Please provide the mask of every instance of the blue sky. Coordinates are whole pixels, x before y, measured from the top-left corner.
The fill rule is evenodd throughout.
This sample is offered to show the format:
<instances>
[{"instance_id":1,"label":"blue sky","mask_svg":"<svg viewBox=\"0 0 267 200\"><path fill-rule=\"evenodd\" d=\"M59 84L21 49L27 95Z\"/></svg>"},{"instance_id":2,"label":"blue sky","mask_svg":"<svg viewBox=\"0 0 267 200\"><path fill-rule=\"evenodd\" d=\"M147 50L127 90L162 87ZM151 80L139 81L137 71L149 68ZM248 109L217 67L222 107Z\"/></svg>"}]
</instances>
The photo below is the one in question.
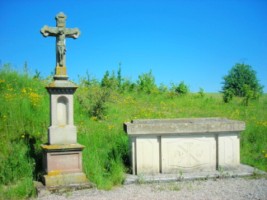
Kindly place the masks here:
<instances>
[{"instance_id":1,"label":"blue sky","mask_svg":"<svg viewBox=\"0 0 267 200\"><path fill-rule=\"evenodd\" d=\"M201 87L207 92L217 92L221 90L222 77L238 62L243 62L252 66L256 72L261 84L265 86L264 92L267 92L267 0L224 0L220 1L210 0L137 0L133 1L121 0L78 0L74 1L68 0L45 1L37 0L9 0L0 2L0 58L1 64L12 63L15 68L21 69L26 61L33 74L35 70L40 71L42 76L50 75L55 67L55 38L51 37L45 38L40 34L40 30L44 25L56 26L55 15L61 11L67 15L67 27L71 28L78 27L81 31L81 35L77 40L67 39L67 53L66 62L69 78L78 81L78 75L85 76L87 70L92 77L101 79L106 71L117 71L120 62L123 76L135 82L140 74L147 73L151 70L158 84L162 83L166 85L183 81L189 86L191 91L197 92Z\"/></svg>"}]
</instances>

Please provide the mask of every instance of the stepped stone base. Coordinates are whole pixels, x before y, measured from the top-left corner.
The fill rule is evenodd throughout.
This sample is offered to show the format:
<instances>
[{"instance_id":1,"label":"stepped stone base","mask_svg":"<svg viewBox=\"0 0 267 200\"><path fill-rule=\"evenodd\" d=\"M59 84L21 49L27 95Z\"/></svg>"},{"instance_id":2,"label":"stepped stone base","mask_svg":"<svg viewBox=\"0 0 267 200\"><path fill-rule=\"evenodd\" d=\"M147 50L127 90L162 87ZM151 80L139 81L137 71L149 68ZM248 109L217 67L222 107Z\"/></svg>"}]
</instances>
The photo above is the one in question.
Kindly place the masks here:
<instances>
[{"instance_id":1,"label":"stepped stone base","mask_svg":"<svg viewBox=\"0 0 267 200\"><path fill-rule=\"evenodd\" d=\"M78 144L70 144L66 145L42 145L43 153L43 167L46 174L43 177L43 182L45 186L58 186L75 184L79 184L88 182L86 176L83 172L82 167L82 151L85 146Z\"/></svg>"},{"instance_id":2,"label":"stepped stone base","mask_svg":"<svg viewBox=\"0 0 267 200\"><path fill-rule=\"evenodd\" d=\"M78 184L87 183L88 181L85 174L81 172L79 173L72 173L66 174L68 173L63 174L51 175L44 175L43 179L44 185L48 186L46 187L55 186L73 185Z\"/></svg>"}]
</instances>

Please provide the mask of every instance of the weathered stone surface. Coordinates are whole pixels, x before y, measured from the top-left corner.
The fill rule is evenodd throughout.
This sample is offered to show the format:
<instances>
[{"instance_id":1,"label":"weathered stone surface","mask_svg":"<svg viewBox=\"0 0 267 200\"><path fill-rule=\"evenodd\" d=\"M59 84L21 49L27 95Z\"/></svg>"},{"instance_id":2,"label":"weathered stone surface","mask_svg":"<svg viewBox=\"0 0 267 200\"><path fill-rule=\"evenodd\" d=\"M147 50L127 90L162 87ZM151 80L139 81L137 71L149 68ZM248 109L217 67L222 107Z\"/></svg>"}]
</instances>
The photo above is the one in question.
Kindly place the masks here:
<instances>
[{"instance_id":1,"label":"weathered stone surface","mask_svg":"<svg viewBox=\"0 0 267 200\"><path fill-rule=\"evenodd\" d=\"M66 64L66 44L65 39L68 38L74 38L74 39L78 38L80 34L80 30L77 28L66 28L66 21L67 17L64 13L60 12L56 17L56 19L57 27L49 27L45 25L41 30L41 32L44 37L51 36L56 37L56 66L54 79L58 79L59 80L63 79L67 79Z\"/></svg>"},{"instance_id":2,"label":"weathered stone surface","mask_svg":"<svg viewBox=\"0 0 267 200\"><path fill-rule=\"evenodd\" d=\"M136 150L137 148L136 155L136 173L141 174L147 173L154 174L158 173L160 169L160 167L158 163L160 162L159 157L160 159L159 152L160 154L159 147L159 141L157 137L153 137L149 136L151 137L142 137L136 138Z\"/></svg>"},{"instance_id":3,"label":"weathered stone surface","mask_svg":"<svg viewBox=\"0 0 267 200\"><path fill-rule=\"evenodd\" d=\"M245 123L240 121L233 120L229 120L224 118L194 118L190 119L171 119L163 120L159 119L159 120L155 119L151 120L134 120L129 123L125 123L125 128L126 132L130 135L137 134L170 134L174 133L176 134L193 133L216 132L240 131L245 130Z\"/></svg>"},{"instance_id":4,"label":"weathered stone surface","mask_svg":"<svg viewBox=\"0 0 267 200\"><path fill-rule=\"evenodd\" d=\"M52 187L59 186L63 186L76 184L80 184L87 183L88 181L84 173L72 173L68 174L64 174L48 175L44 175L44 184L48 187L54 186Z\"/></svg>"},{"instance_id":5,"label":"weathered stone surface","mask_svg":"<svg viewBox=\"0 0 267 200\"><path fill-rule=\"evenodd\" d=\"M131 157L133 174L177 173L191 171L210 171L218 169L220 167L237 167L240 163L240 149L239 145L240 141L239 137L240 131L245 130L245 123L240 121L230 120L222 118L196 118L192 119L142 120L135 120L130 123L125 123L124 126L125 130L130 137L131 145Z\"/></svg>"},{"instance_id":6,"label":"weathered stone surface","mask_svg":"<svg viewBox=\"0 0 267 200\"><path fill-rule=\"evenodd\" d=\"M73 95L71 94L50 94L50 102L51 118L51 122L50 120L51 126L59 126L72 125L74 124L73 117L74 112L73 109Z\"/></svg>"},{"instance_id":7,"label":"weathered stone surface","mask_svg":"<svg viewBox=\"0 0 267 200\"><path fill-rule=\"evenodd\" d=\"M75 149L82 150L84 147L85 149L85 146L77 143L75 144L69 144L57 145L53 145L45 144L41 145L42 149L46 151L50 151L59 150L63 151L70 150L77 150Z\"/></svg>"},{"instance_id":8,"label":"weathered stone surface","mask_svg":"<svg viewBox=\"0 0 267 200\"><path fill-rule=\"evenodd\" d=\"M67 173L82 172L82 151L84 147L83 145L77 144L73 144L69 145L42 145L43 153L43 167L47 175L54 175Z\"/></svg>"},{"instance_id":9,"label":"weathered stone surface","mask_svg":"<svg viewBox=\"0 0 267 200\"><path fill-rule=\"evenodd\" d=\"M219 166L227 166L229 167L238 165L240 162L240 147L239 143L240 143L239 133L238 132L234 132L232 133L224 133L219 135L218 138L217 145L218 143L218 160Z\"/></svg>"},{"instance_id":10,"label":"weathered stone surface","mask_svg":"<svg viewBox=\"0 0 267 200\"><path fill-rule=\"evenodd\" d=\"M126 178L124 182L125 185L132 184L140 183L141 180L144 183L149 183L170 182L176 182L179 180L203 180L221 178L231 178L238 177L251 176L257 174L262 174L262 175L266 174L266 172L258 170L259 169L245 165L241 164L237 166L229 169L227 168L223 168L219 171L208 171L196 172L192 171L183 173L179 173L159 174L145 174L141 177L137 175L127 174Z\"/></svg>"},{"instance_id":11,"label":"weathered stone surface","mask_svg":"<svg viewBox=\"0 0 267 200\"><path fill-rule=\"evenodd\" d=\"M49 93L54 93L53 91L59 88L66 89L70 88L69 89L69 91L73 94L78 87L77 85L72 82L68 80L55 80L53 81L46 87Z\"/></svg>"},{"instance_id":12,"label":"weathered stone surface","mask_svg":"<svg viewBox=\"0 0 267 200\"><path fill-rule=\"evenodd\" d=\"M196 170L201 171L207 171L216 170L216 142L215 138L211 135L204 135L203 133L202 137L196 136L163 136L161 139L161 149L162 169L162 173L173 173L181 171L183 172Z\"/></svg>"},{"instance_id":13,"label":"weathered stone surface","mask_svg":"<svg viewBox=\"0 0 267 200\"><path fill-rule=\"evenodd\" d=\"M77 143L77 132L73 117L74 116L73 103L73 94L72 92L68 93L69 92L62 89L64 88L60 87L53 87L53 91L51 88L48 91L53 93L50 93L50 110L51 114L50 123L51 124L48 130L48 143L51 144L70 144Z\"/></svg>"},{"instance_id":14,"label":"weathered stone surface","mask_svg":"<svg viewBox=\"0 0 267 200\"><path fill-rule=\"evenodd\" d=\"M48 132L48 143L51 144L73 144L77 142L77 131L75 126L70 125L66 126L62 125L64 126L53 126L49 127Z\"/></svg>"}]
</instances>

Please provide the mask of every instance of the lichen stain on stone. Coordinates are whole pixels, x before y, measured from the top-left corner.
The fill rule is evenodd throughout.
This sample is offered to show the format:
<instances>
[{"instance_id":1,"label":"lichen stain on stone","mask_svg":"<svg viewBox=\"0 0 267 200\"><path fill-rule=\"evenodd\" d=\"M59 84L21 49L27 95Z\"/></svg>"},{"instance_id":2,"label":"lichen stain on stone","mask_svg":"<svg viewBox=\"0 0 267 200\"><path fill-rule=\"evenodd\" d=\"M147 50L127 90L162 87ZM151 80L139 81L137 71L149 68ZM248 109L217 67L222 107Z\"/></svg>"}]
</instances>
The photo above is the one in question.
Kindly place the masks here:
<instances>
[{"instance_id":1,"label":"lichen stain on stone","mask_svg":"<svg viewBox=\"0 0 267 200\"><path fill-rule=\"evenodd\" d=\"M65 66L59 67L61 66L57 66L56 69L56 75L67 75L66 71L66 67Z\"/></svg>"},{"instance_id":2,"label":"lichen stain on stone","mask_svg":"<svg viewBox=\"0 0 267 200\"><path fill-rule=\"evenodd\" d=\"M47 87L56 87L55 82L54 81L50 83Z\"/></svg>"},{"instance_id":3,"label":"lichen stain on stone","mask_svg":"<svg viewBox=\"0 0 267 200\"><path fill-rule=\"evenodd\" d=\"M83 149L85 146L78 144L57 144L59 145L55 144L51 144L53 145L41 145L44 150L48 150L63 149L61 150L68 149Z\"/></svg>"},{"instance_id":4,"label":"lichen stain on stone","mask_svg":"<svg viewBox=\"0 0 267 200\"><path fill-rule=\"evenodd\" d=\"M55 170L48 172L48 176L55 176L63 174L62 173L62 171L60 170Z\"/></svg>"},{"instance_id":5,"label":"lichen stain on stone","mask_svg":"<svg viewBox=\"0 0 267 200\"><path fill-rule=\"evenodd\" d=\"M58 149L62 148L62 145L42 145L43 148L49 150L54 149Z\"/></svg>"}]
</instances>

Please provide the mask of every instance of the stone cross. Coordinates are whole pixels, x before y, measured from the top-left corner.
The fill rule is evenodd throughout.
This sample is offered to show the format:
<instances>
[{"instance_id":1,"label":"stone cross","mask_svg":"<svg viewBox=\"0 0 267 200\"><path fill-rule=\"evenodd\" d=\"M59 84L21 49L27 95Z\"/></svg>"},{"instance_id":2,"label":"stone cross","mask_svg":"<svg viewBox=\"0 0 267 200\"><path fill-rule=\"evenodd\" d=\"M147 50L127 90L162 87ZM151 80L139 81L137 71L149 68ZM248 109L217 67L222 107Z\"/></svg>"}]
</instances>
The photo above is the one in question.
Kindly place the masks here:
<instances>
[{"instance_id":1,"label":"stone cross","mask_svg":"<svg viewBox=\"0 0 267 200\"><path fill-rule=\"evenodd\" d=\"M66 55L65 57L66 52L66 48L65 39L68 38L74 38L74 39L78 38L80 34L80 30L77 28L66 28L66 22L67 16L63 13L61 12L56 15L55 20L56 18L57 26L55 27L49 27L45 25L41 30L41 32L44 37L51 36L57 37L56 38L56 70L55 75L58 76L67 76L66 71Z\"/></svg>"},{"instance_id":2,"label":"stone cross","mask_svg":"<svg viewBox=\"0 0 267 200\"><path fill-rule=\"evenodd\" d=\"M48 142L42 145L43 155L43 167L44 173L42 181L48 187L68 186L67 188L79 187L88 185L88 180L82 168L82 152L85 147L77 142L77 129L74 123L74 94L77 88L77 87L73 82L69 81L66 72L66 54L66 47L65 42L66 38L78 38L80 34L79 28L66 28L66 17L63 13L59 13L56 17L57 27L51 27L45 26L40 30L44 37L51 36L56 37L56 67L54 79L46 88L50 96L50 125L48 129Z\"/></svg>"}]
</instances>

